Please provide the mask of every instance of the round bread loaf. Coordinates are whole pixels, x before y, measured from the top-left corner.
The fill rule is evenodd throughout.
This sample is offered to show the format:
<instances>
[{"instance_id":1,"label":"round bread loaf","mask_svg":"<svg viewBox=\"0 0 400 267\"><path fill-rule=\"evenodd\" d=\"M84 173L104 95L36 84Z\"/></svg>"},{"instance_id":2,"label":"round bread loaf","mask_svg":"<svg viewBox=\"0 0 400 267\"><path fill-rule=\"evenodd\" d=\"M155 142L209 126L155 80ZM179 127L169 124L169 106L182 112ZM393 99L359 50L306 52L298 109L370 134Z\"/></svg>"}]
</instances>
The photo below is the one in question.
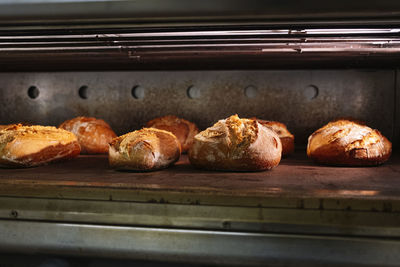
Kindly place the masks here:
<instances>
[{"instance_id":1,"label":"round bread loaf","mask_svg":"<svg viewBox=\"0 0 400 267\"><path fill-rule=\"evenodd\" d=\"M174 134L178 139L181 144L182 152L186 152L192 146L194 136L199 132L197 126L193 123L181 118L171 115L160 117L161 118L156 118L146 123L146 127L159 129L168 131Z\"/></svg>"},{"instance_id":2,"label":"round bread loaf","mask_svg":"<svg viewBox=\"0 0 400 267\"><path fill-rule=\"evenodd\" d=\"M294 135L290 133L285 124L275 121L270 121L253 118L251 119L256 119L259 123L267 127L275 132L279 137L281 141L282 145L282 156L286 156L293 153L294 151Z\"/></svg>"},{"instance_id":3,"label":"round bread loaf","mask_svg":"<svg viewBox=\"0 0 400 267\"><path fill-rule=\"evenodd\" d=\"M80 151L80 146L75 135L72 133L62 129L58 129L54 127L36 126L23 126L19 124L14 124L0 131L0 167L31 167L45 164L54 161L73 158L79 155Z\"/></svg>"},{"instance_id":4,"label":"round bread loaf","mask_svg":"<svg viewBox=\"0 0 400 267\"><path fill-rule=\"evenodd\" d=\"M148 171L165 168L174 163L179 159L181 152L181 147L177 138L170 132L153 128L143 128L143 129L129 133L113 139L110 145L109 154L109 163L111 167L123 170Z\"/></svg>"},{"instance_id":5,"label":"round bread loaf","mask_svg":"<svg viewBox=\"0 0 400 267\"><path fill-rule=\"evenodd\" d=\"M381 164L389 159L392 147L391 142L378 131L371 128L358 122L345 119L335 120L331 122L314 132L308 139L307 154L310 158L319 163L331 165L346 166L364 166Z\"/></svg>"},{"instance_id":6,"label":"round bread loaf","mask_svg":"<svg viewBox=\"0 0 400 267\"><path fill-rule=\"evenodd\" d=\"M58 127L74 133L77 136L79 143L81 146L81 154L104 154L108 153L109 143L117 136L108 124L104 120L91 117L78 117L65 121Z\"/></svg>"},{"instance_id":7,"label":"round bread loaf","mask_svg":"<svg viewBox=\"0 0 400 267\"><path fill-rule=\"evenodd\" d=\"M201 132L195 136L192 148L189 151L189 161L196 167L214 170L243 171L257 171L270 169L278 165L281 159L282 147L279 137L275 132L262 125L255 120L247 119L240 119L236 114L224 120L219 121L211 127Z\"/></svg>"}]
</instances>

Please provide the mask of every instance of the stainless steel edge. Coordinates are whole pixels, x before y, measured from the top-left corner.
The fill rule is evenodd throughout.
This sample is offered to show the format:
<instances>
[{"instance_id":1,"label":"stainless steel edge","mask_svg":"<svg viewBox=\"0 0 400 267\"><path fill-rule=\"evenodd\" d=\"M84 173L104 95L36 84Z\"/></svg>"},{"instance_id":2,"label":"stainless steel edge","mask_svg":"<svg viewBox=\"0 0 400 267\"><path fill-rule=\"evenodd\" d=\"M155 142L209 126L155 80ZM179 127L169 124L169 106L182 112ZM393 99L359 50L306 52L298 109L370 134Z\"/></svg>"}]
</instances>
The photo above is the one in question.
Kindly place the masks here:
<instances>
[{"instance_id":1,"label":"stainless steel edge","mask_svg":"<svg viewBox=\"0 0 400 267\"><path fill-rule=\"evenodd\" d=\"M131 30L145 30L158 28L159 29L182 29L187 28L194 29L219 28L230 29L234 28L239 29L253 28L274 29L280 29L285 28L289 29L310 28L344 28L353 27L362 28L368 26L368 28L379 28L396 27L400 26L400 20L395 18L365 19L360 19L336 20L332 19L326 20L299 19L294 18L289 20L267 20L260 18L232 20L229 21L219 20L216 17L201 21L197 20L179 21L155 21L150 19L146 21L139 21L128 18L119 18L85 19L70 19L66 20L58 19L45 20L33 19L25 19L9 21L0 19L0 31L3 33L7 32L13 35L19 31L29 32L30 33L41 30L50 31L96 30L107 31L118 29Z\"/></svg>"},{"instance_id":2,"label":"stainless steel edge","mask_svg":"<svg viewBox=\"0 0 400 267\"><path fill-rule=\"evenodd\" d=\"M400 237L400 215L399 211L385 212L362 211L350 210L346 211L330 210L286 208L225 207L213 205L187 205L142 203L111 201L67 200L53 199L12 198L0 197L0 219L9 219L27 220L69 223L73 222L98 224L119 225L197 229L286 233L321 234L355 236Z\"/></svg>"},{"instance_id":3,"label":"stainless steel edge","mask_svg":"<svg viewBox=\"0 0 400 267\"><path fill-rule=\"evenodd\" d=\"M268 29L258 26L258 28L249 29L237 27L229 28L180 28L118 29L105 30L93 29L68 29L35 31L21 29L17 31L0 29L0 71L88 70L155 69L225 69L310 68L366 67L373 68L386 67L396 67L400 55L399 28L393 27L369 29L350 28L320 29L306 28L296 29L284 28Z\"/></svg>"},{"instance_id":4,"label":"stainless steel edge","mask_svg":"<svg viewBox=\"0 0 400 267\"><path fill-rule=\"evenodd\" d=\"M82 224L0 220L0 250L9 252L50 253L69 255L140 259L146 259L176 262L191 262L213 264L240 265L245 266L275 264L298 266L347 265L380 266L397 266L400 259L400 244L398 240L385 239L340 237L275 234L266 234L242 232L216 231L207 231L175 229L128 227Z\"/></svg>"}]
</instances>

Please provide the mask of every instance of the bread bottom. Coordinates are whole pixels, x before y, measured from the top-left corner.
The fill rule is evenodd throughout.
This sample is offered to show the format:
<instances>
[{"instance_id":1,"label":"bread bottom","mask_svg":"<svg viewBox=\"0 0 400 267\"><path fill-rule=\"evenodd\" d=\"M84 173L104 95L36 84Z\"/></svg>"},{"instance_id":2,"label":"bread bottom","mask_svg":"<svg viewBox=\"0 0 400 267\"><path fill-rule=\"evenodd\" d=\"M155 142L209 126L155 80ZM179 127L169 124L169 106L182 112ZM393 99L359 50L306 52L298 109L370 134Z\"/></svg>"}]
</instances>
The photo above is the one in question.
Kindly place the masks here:
<instances>
[{"instance_id":1,"label":"bread bottom","mask_svg":"<svg viewBox=\"0 0 400 267\"><path fill-rule=\"evenodd\" d=\"M80 147L78 142L73 142L66 145L62 145L60 144L55 146L51 146L47 147L36 153L24 156L19 158L13 159L8 159L0 158L0 167L5 168L34 167L47 164L51 162L55 162L60 161L71 159L77 157L80 153Z\"/></svg>"},{"instance_id":2,"label":"bread bottom","mask_svg":"<svg viewBox=\"0 0 400 267\"><path fill-rule=\"evenodd\" d=\"M332 148L325 149L322 147L314 151L310 156L316 163L325 165L336 166L376 166L382 164L387 161L390 157L392 153L388 153L380 156L370 156L373 155L379 155L379 153L374 153L366 149L354 149L350 151L346 152L342 151L333 151Z\"/></svg>"}]
</instances>

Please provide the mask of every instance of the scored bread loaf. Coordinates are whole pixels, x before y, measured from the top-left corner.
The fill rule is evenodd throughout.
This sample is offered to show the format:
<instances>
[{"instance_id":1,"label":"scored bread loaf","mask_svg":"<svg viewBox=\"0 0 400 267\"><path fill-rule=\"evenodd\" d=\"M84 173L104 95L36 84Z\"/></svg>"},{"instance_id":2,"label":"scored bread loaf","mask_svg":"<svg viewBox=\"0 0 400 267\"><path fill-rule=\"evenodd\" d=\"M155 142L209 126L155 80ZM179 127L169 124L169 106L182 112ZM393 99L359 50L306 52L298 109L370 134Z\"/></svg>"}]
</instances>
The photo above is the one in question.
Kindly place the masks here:
<instances>
[{"instance_id":1,"label":"scored bread loaf","mask_svg":"<svg viewBox=\"0 0 400 267\"><path fill-rule=\"evenodd\" d=\"M252 119L256 119L258 122L272 130L278 135L281 141L282 145L282 156L286 156L293 153L294 151L294 135L287 129L286 125L280 122L263 120L255 118L250 118Z\"/></svg>"},{"instance_id":2,"label":"scored bread loaf","mask_svg":"<svg viewBox=\"0 0 400 267\"><path fill-rule=\"evenodd\" d=\"M181 148L179 140L170 132L153 128L143 128L143 129L129 133L113 139L110 145L109 154L109 163L111 167L123 170L148 171L165 168L174 163L179 159L181 152Z\"/></svg>"},{"instance_id":3,"label":"scored bread loaf","mask_svg":"<svg viewBox=\"0 0 400 267\"><path fill-rule=\"evenodd\" d=\"M186 152L192 146L194 136L199 132L197 126L193 123L184 119L171 115L162 117L156 118L146 123L146 127L150 128L155 128L168 131L172 133L177 137L181 144L182 152Z\"/></svg>"},{"instance_id":4,"label":"scored bread loaf","mask_svg":"<svg viewBox=\"0 0 400 267\"><path fill-rule=\"evenodd\" d=\"M79 155L80 151L80 146L75 135L72 133L65 130L47 126L23 126L20 124L14 124L0 131L0 167L31 167L45 164L54 161L73 158Z\"/></svg>"},{"instance_id":5,"label":"scored bread loaf","mask_svg":"<svg viewBox=\"0 0 400 267\"><path fill-rule=\"evenodd\" d=\"M108 153L109 143L117 136L108 124L104 120L91 117L77 117L66 121L62 123L59 127L75 134L76 135L81 146L81 154L104 154Z\"/></svg>"},{"instance_id":6,"label":"scored bread loaf","mask_svg":"<svg viewBox=\"0 0 400 267\"><path fill-rule=\"evenodd\" d=\"M358 166L378 165L388 160L391 154L392 147L391 142L378 131L371 128L359 122L346 119L341 119L331 122L316 131L308 138L307 155L316 162L329 165Z\"/></svg>"},{"instance_id":7,"label":"scored bread loaf","mask_svg":"<svg viewBox=\"0 0 400 267\"><path fill-rule=\"evenodd\" d=\"M201 168L215 170L242 171L255 171L271 169L279 164L281 158L282 148L281 142L278 135L273 131L254 120L248 119L240 119L236 114L226 119L219 121L211 127L201 132L195 136L192 148L189 151L189 161L195 166Z\"/></svg>"}]
</instances>

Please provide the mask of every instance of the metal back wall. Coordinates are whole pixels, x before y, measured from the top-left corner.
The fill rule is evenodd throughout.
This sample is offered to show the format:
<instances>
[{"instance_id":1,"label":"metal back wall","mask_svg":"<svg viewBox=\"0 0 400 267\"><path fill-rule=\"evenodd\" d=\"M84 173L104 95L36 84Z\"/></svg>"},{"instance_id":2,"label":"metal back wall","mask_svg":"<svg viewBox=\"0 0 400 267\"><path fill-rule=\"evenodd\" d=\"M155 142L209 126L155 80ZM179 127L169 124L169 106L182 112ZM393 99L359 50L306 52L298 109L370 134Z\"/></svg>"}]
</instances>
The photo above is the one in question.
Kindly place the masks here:
<instances>
[{"instance_id":1,"label":"metal back wall","mask_svg":"<svg viewBox=\"0 0 400 267\"><path fill-rule=\"evenodd\" d=\"M395 70L326 70L303 70L299 71L224 71L116 72L63 72L41 73L0 73L0 124L23 122L48 125L58 125L65 120L77 116L91 116L106 119L119 135L140 128L150 119L164 115L173 114L195 122L202 130L219 120L236 113L242 117L256 117L284 122L295 135L297 144L306 144L308 135L329 121L338 117L351 117L366 121L368 125L380 130L393 141L395 106Z\"/></svg>"}]
</instances>

